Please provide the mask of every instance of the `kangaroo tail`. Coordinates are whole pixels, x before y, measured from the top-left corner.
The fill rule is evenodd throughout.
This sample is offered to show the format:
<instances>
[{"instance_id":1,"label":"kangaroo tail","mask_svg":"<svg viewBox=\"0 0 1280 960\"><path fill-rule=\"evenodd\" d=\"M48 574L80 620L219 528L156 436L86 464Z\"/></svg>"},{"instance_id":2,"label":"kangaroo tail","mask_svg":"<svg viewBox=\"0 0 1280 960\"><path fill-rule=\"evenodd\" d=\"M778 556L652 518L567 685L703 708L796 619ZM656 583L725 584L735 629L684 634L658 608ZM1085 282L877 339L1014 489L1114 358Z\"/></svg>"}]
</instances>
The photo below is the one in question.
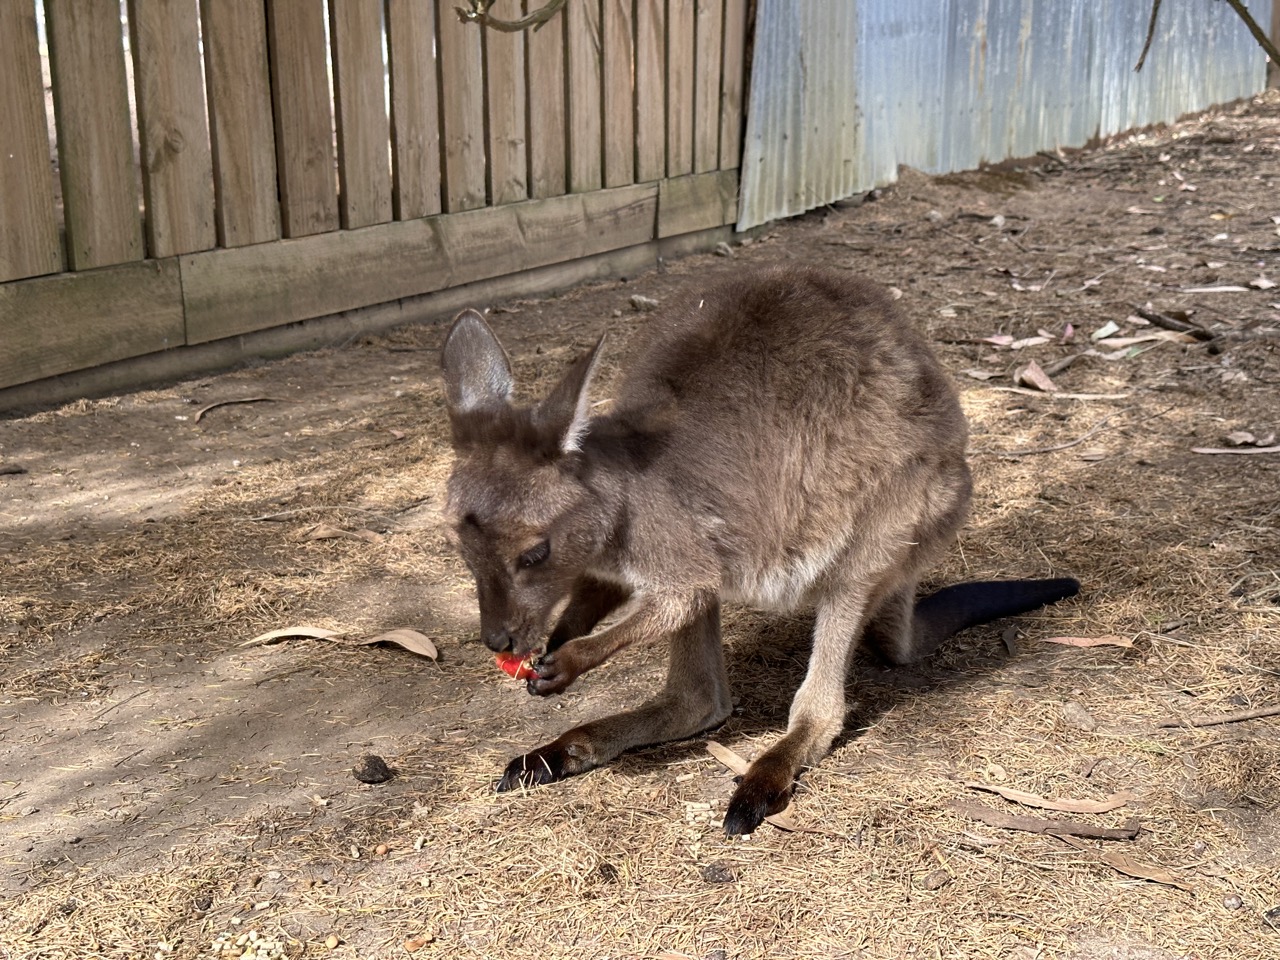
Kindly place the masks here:
<instances>
[{"instance_id":1,"label":"kangaroo tail","mask_svg":"<svg viewBox=\"0 0 1280 960\"><path fill-rule=\"evenodd\" d=\"M1079 582L1072 578L969 582L946 587L918 601L915 606L913 630L915 637L914 649L917 656L925 656L953 634L973 626L1004 617L1016 615L1076 595L1080 588Z\"/></svg>"}]
</instances>

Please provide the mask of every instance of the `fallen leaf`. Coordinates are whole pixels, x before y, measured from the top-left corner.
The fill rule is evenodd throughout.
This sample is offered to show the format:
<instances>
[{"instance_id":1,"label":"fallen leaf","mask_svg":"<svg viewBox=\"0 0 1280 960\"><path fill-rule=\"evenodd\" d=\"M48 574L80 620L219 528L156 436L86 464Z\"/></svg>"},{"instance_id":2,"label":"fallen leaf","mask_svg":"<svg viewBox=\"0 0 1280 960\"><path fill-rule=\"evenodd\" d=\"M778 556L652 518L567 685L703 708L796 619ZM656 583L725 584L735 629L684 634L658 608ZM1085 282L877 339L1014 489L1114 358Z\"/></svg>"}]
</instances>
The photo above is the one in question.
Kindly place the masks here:
<instances>
[{"instance_id":1,"label":"fallen leaf","mask_svg":"<svg viewBox=\"0 0 1280 960\"><path fill-rule=\"evenodd\" d=\"M1160 330L1154 332L1128 337L1110 337L1096 341L1098 346L1113 349L1117 349L1148 342L1163 341L1186 343L1193 343L1198 342L1198 338L1188 332L1168 330Z\"/></svg>"},{"instance_id":2,"label":"fallen leaf","mask_svg":"<svg viewBox=\"0 0 1280 960\"><path fill-rule=\"evenodd\" d=\"M708 740L706 744L707 752L736 775L742 776L749 769L749 763L734 751L715 741Z\"/></svg>"},{"instance_id":3,"label":"fallen leaf","mask_svg":"<svg viewBox=\"0 0 1280 960\"><path fill-rule=\"evenodd\" d=\"M1015 370L1013 378L1015 383L1049 393L1057 392L1059 388L1045 372L1035 360Z\"/></svg>"},{"instance_id":4,"label":"fallen leaf","mask_svg":"<svg viewBox=\"0 0 1280 960\"><path fill-rule=\"evenodd\" d=\"M979 369L975 368L962 371L965 375L975 379L984 381L1000 377L1001 373L994 371Z\"/></svg>"},{"instance_id":5,"label":"fallen leaf","mask_svg":"<svg viewBox=\"0 0 1280 960\"><path fill-rule=\"evenodd\" d=\"M991 343L997 346L1009 346L1014 342L1014 338L1010 335L1004 334L998 334L983 338L983 342Z\"/></svg>"},{"instance_id":6,"label":"fallen leaf","mask_svg":"<svg viewBox=\"0 0 1280 960\"><path fill-rule=\"evenodd\" d=\"M1067 799L1052 799L1012 788L967 781L965 786L972 789L995 793L1007 799L1025 806L1066 812L1083 813L1103 813L1120 808L1135 798L1135 794L1125 791L1118 792L1103 800Z\"/></svg>"},{"instance_id":7,"label":"fallen leaf","mask_svg":"<svg viewBox=\"0 0 1280 960\"><path fill-rule=\"evenodd\" d=\"M1120 327L1113 321L1109 321L1090 335L1092 340L1097 340L1105 338L1120 331Z\"/></svg>"},{"instance_id":8,"label":"fallen leaf","mask_svg":"<svg viewBox=\"0 0 1280 960\"><path fill-rule=\"evenodd\" d=\"M1054 643L1079 647L1090 647L1111 645L1128 648L1132 646L1132 640L1126 637L1114 635L1108 635L1094 638L1064 636L1043 638L1041 642Z\"/></svg>"},{"instance_id":9,"label":"fallen leaf","mask_svg":"<svg viewBox=\"0 0 1280 960\"><path fill-rule=\"evenodd\" d=\"M1079 460L1087 462L1096 462L1105 459L1108 455L1107 451L1101 448L1091 448L1082 451L1076 456Z\"/></svg>"},{"instance_id":10,"label":"fallen leaf","mask_svg":"<svg viewBox=\"0 0 1280 960\"><path fill-rule=\"evenodd\" d=\"M1072 837L1059 835L1059 839L1078 850L1095 853L1101 861L1115 870L1128 876L1172 886L1185 891L1194 893L1194 888L1167 869L1156 865L1137 860L1114 851L1096 851L1087 844Z\"/></svg>"},{"instance_id":11,"label":"fallen leaf","mask_svg":"<svg viewBox=\"0 0 1280 960\"><path fill-rule=\"evenodd\" d=\"M369 542L378 542L382 539L376 532L366 529L351 531L343 529L334 525L322 522L310 528L302 537L303 542L331 539L354 539Z\"/></svg>"},{"instance_id":12,"label":"fallen leaf","mask_svg":"<svg viewBox=\"0 0 1280 960\"><path fill-rule=\"evenodd\" d=\"M1226 442L1232 446L1257 446L1257 441L1255 435L1247 431L1234 431L1225 435Z\"/></svg>"},{"instance_id":13,"label":"fallen leaf","mask_svg":"<svg viewBox=\"0 0 1280 960\"><path fill-rule=\"evenodd\" d=\"M1009 345L1010 349L1017 350L1050 342L1054 337L1047 335L1037 335L1013 341Z\"/></svg>"},{"instance_id":14,"label":"fallen leaf","mask_svg":"<svg viewBox=\"0 0 1280 960\"><path fill-rule=\"evenodd\" d=\"M1249 286L1254 289L1261 290L1271 289L1276 287L1277 283L1265 277L1261 276L1249 282Z\"/></svg>"},{"instance_id":15,"label":"fallen leaf","mask_svg":"<svg viewBox=\"0 0 1280 960\"><path fill-rule=\"evenodd\" d=\"M1192 448L1192 452L1199 454L1217 455L1226 454L1263 454L1280 453L1280 445L1265 447L1246 447L1224 448Z\"/></svg>"},{"instance_id":16,"label":"fallen leaf","mask_svg":"<svg viewBox=\"0 0 1280 960\"><path fill-rule=\"evenodd\" d=\"M438 659L438 650L432 641L424 635L416 631L405 628L398 628L369 638L349 641L353 645L369 645L382 642L392 643L421 656L434 660Z\"/></svg>"},{"instance_id":17,"label":"fallen leaf","mask_svg":"<svg viewBox=\"0 0 1280 960\"><path fill-rule=\"evenodd\" d=\"M1217 286L1208 286L1184 288L1181 292L1191 294L1227 293L1250 292L1250 287L1231 285L1219 285Z\"/></svg>"},{"instance_id":18,"label":"fallen leaf","mask_svg":"<svg viewBox=\"0 0 1280 960\"><path fill-rule=\"evenodd\" d=\"M269 631L239 644L240 648L268 644L288 638L327 639L343 636L342 632L307 626L294 626Z\"/></svg>"},{"instance_id":19,"label":"fallen leaf","mask_svg":"<svg viewBox=\"0 0 1280 960\"><path fill-rule=\"evenodd\" d=\"M256 396L246 398L225 400L212 403L198 410L192 418L192 422L197 423L202 419L204 415L214 409L224 406L239 404L247 404L261 402L282 402L280 398L276 398L267 396Z\"/></svg>"}]
</instances>

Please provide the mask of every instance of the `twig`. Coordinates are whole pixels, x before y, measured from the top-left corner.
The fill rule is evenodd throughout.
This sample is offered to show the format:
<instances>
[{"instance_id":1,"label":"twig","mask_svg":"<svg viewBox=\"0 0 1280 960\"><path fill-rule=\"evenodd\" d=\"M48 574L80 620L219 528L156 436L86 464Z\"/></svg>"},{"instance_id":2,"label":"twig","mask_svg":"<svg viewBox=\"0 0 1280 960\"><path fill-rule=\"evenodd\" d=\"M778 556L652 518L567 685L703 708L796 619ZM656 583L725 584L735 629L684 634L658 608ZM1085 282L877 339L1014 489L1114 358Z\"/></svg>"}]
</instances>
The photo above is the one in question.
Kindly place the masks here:
<instances>
[{"instance_id":1,"label":"twig","mask_svg":"<svg viewBox=\"0 0 1280 960\"><path fill-rule=\"evenodd\" d=\"M1135 72L1141 72L1153 40L1157 19L1158 12L1161 4L1161 0L1153 0L1151 12L1145 42L1135 68Z\"/></svg>"},{"instance_id":2,"label":"twig","mask_svg":"<svg viewBox=\"0 0 1280 960\"><path fill-rule=\"evenodd\" d=\"M1196 728L1244 721L1275 716L1280 716L1280 704L1271 706L1210 716L1193 717L1185 720L1173 720L1161 722L1156 726L1163 728L1192 727Z\"/></svg>"},{"instance_id":3,"label":"twig","mask_svg":"<svg viewBox=\"0 0 1280 960\"><path fill-rule=\"evenodd\" d=\"M1011 451L990 451L995 455L1005 457L1016 457L1060 451L1078 445L1091 437L1101 430L1116 414L1112 414L1102 419L1089 430L1076 439L1060 444L1043 447Z\"/></svg>"},{"instance_id":4,"label":"twig","mask_svg":"<svg viewBox=\"0 0 1280 960\"><path fill-rule=\"evenodd\" d=\"M1199 340L1206 341L1214 339L1215 335L1197 324L1186 322L1134 304L1129 304L1137 315L1160 327L1177 332L1190 334Z\"/></svg>"},{"instance_id":5,"label":"twig","mask_svg":"<svg viewBox=\"0 0 1280 960\"><path fill-rule=\"evenodd\" d=\"M91 718L92 722L100 719L108 713L141 695L146 690L140 690L121 700L109 706Z\"/></svg>"},{"instance_id":6,"label":"twig","mask_svg":"<svg viewBox=\"0 0 1280 960\"><path fill-rule=\"evenodd\" d=\"M193 416L193 423L199 423L203 416L210 411L219 407L237 404L246 404L260 402L287 402L277 398L265 396L252 397L219 401L208 405L202 408Z\"/></svg>"},{"instance_id":7,"label":"twig","mask_svg":"<svg viewBox=\"0 0 1280 960\"><path fill-rule=\"evenodd\" d=\"M1140 831L1139 821L1131 819L1122 828L1104 828L1074 821L1005 814L983 804L961 800L952 800L947 807L962 816L1003 829L1058 836L1078 836L1114 840L1134 840Z\"/></svg>"},{"instance_id":8,"label":"twig","mask_svg":"<svg viewBox=\"0 0 1280 960\"><path fill-rule=\"evenodd\" d=\"M503 32L512 33L532 29L535 33L552 18L565 4L566 0L551 0L543 7L523 17L511 21L499 19L488 14L488 10L493 6L495 0L469 0L471 9L454 8L461 23L476 23Z\"/></svg>"},{"instance_id":9,"label":"twig","mask_svg":"<svg viewBox=\"0 0 1280 960\"><path fill-rule=\"evenodd\" d=\"M1223 454L1236 455L1265 454L1280 453L1280 445L1265 447L1247 447L1223 448L1208 448L1200 447L1192 448L1192 452L1200 454L1207 454L1218 455Z\"/></svg>"},{"instance_id":10,"label":"twig","mask_svg":"<svg viewBox=\"0 0 1280 960\"><path fill-rule=\"evenodd\" d=\"M1235 10L1260 45L1267 54L1273 65L1280 65L1280 51L1256 22L1247 8L1240 0L1227 0L1228 4Z\"/></svg>"}]
</instances>

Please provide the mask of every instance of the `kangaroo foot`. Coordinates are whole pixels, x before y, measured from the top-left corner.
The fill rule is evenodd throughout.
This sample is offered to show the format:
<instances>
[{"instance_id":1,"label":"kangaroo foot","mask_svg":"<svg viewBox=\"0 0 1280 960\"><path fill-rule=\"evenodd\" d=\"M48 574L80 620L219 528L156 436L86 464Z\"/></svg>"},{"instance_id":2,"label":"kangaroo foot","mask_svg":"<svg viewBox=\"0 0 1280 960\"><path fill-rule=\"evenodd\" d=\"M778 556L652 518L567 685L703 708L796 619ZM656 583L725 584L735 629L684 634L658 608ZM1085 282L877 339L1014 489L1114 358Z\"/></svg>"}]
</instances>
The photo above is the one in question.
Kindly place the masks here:
<instances>
[{"instance_id":1,"label":"kangaroo foot","mask_svg":"<svg viewBox=\"0 0 1280 960\"><path fill-rule=\"evenodd\" d=\"M729 803L724 820L724 831L731 836L754 833L767 816L779 813L788 806L794 785L795 771L790 763L781 762L766 755L757 760L743 776Z\"/></svg>"},{"instance_id":2,"label":"kangaroo foot","mask_svg":"<svg viewBox=\"0 0 1280 960\"><path fill-rule=\"evenodd\" d=\"M519 788L550 784L587 771L597 765L592 757L578 745L562 743L558 740L512 760L507 766L503 776L496 786L496 792L505 792Z\"/></svg>"}]
</instances>

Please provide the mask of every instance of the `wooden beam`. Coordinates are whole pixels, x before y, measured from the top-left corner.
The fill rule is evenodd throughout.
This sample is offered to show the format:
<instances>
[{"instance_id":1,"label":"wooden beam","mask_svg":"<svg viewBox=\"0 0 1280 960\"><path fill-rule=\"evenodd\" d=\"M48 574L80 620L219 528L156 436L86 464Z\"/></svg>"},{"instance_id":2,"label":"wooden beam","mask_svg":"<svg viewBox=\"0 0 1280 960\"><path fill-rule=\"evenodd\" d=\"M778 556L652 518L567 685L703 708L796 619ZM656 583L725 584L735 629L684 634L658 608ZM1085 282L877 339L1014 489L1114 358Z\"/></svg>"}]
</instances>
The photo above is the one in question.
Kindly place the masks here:
<instances>
[{"instance_id":1,"label":"wooden beam","mask_svg":"<svg viewBox=\"0 0 1280 960\"><path fill-rule=\"evenodd\" d=\"M666 174L667 155L666 88L666 24L664 0L636 0L636 60L635 64L636 106L635 134L636 140L636 179L641 182L661 180Z\"/></svg>"},{"instance_id":2,"label":"wooden beam","mask_svg":"<svg viewBox=\"0 0 1280 960\"><path fill-rule=\"evenodd\" d=\"M210 251L181 258L189 343L197 343L433 291L648 241L654 238L658 199L655 185L639 185L589 193L522 202L419 220L391 223L248 248Z\"/></svg>"},{"instance_id":3,"label":"wooden beam","mask_svg":"<svg viewBox=\"0 0 1280 960\"><path fill-rule=\"evenodd\" d=\"M604 0L602 33L603 76L604 168L604 185L608 187L625 185L635 181L635 103L634 88L635 60L635 38L632 0Z\"/></svg>"},{"instance_id":4,"label":"wooden beam","mask_svg":"<svg viewBox=\"0 0 1280 960\"><path fill-rule=\"evenodd\" d=\"M567 189L567 159L565 67L564 50L565 18L563 12L539 30L527 34L527 82L530 170L530 197L543 198L564 194ZM525 0L525 12L540 4L540 0Z\"/></svg>"},{"instance_id":5,"label":"wooden beam","mask_svg":"<svg viewBox=\"0 0 1280 960\"><path fill-rule=\"evenodd\" d=\"M436 26L442 88L443 207L446 212L456 212L483 207L486 203L486 171L484 117L484 85L480 26L461 23L450 2L438 3Z\"/></svg>"},{"instance_id":6,"label":"wooden beam","mask_svg":"<svg viewBox=\"0 0 1280 960\"><path fill-rule=\"evenodd\" d=\"M694 173L701 173L719 169L719 148L721 117L721 96L723 37L723 0L696 0L696 40L694 90Z\"/></svg>"},{"instance_id":7,"label":"wooden beam","mask_svg":"<svg viewBox=\"0 0 1280 960\"><path fill-rule=\"evenodd\" d=\"M525 55L525 35L521 32L503 32L486 27L482 28L484 42L488 121L487 128L491 202L496 205L528 199L528 160L526 124Z\"/></svg>"},{"instance_id":8,"label":"wooden beam","mask_svg":"<svg viewBox=\"0 0 1280 960\"><path fill-rule=\"evenodd\" d=\"M272 241L280 237L280 217L277 191L275 135L273 125L265 11L262 0L200 0L209 102L209 121L215 196L215 222L219 246L235 246Z\"/></svg>"},{"instance_id":9,"label":"wooden beam","mask_svg":"<svg viewBox=\"0 0 1280 960\"><path fill-rule=\"evenodd\" d=\"M392 216L388 118L385 101L385 72L382 50L382 11L377 3L329 0L329 17L332 41L334 85L336 105L340 218L342 229L350 229L388 221Z\"/></svg>"},{"instance_id":10,"label":"wooden beam","mask_svg":"<svg viewBox=\"0 0 1280 960\"><path fill-rule=\"evenodd\" d=\"M600 0L569 0L564 12L567 19L567 70L569 157L568 170L570 191L577 192L596 190L602 186L602 56L601 9Z\"/></svg>"},{"instance_id":11,"label":"wooden beam","mask_svg":"<svg viewBox=\"0 0 1280 960\"><path fill-rule=\"evenodd\" d=\"M68 267L73 271L141 259L143 247L123 47L123 35L119 6L110 2L84 2L80 0L46 0L45 4L63 194Z\"/></svg>"},{"instance_id":12,"label":"wooden beam","mask_svg":"<svg viewBox=\"0 0 1280 960\"><path fill-rule=\"evenodd\" d=\"M694 168L694 75L695 33L694 0L668 0L667 15L667 67L666 80L667 102L667 177L675 177L692 173Z\"/></svg>"},{"instance_id":13,"label":"wooden beam","mask_svg":"<svg viewBox=\"0 0 1280 960\"><path fill-rule=\"evenodd\" d=\"M720 169L736 169L741 165L744 106L744 92L746 88L746 40L749 27L749 0L725 0L722 95L721 100Z\"/></svg>"},{"instance_id":14,"label":"wooden beam","mask_svg":"<svg viewBox=\"0 0 1280 960\"><path fill-rule=\"evenodd\" d=\"M0 387L10 386L181 345L184 339L182 298L177 259L139 262L74 273L16 281L0 285L0 316L7 318L3 332L4 349L0 351Z\"/></svg>"},{"instance_id":15,"label":"wooden beam","mask_svg":"<svg viewBox=\"0 0 1280 960\"><path fill-rule=\"evenodd\" d=\"M38 46L34 0L11 0L0 4L0 105L0 143L7 147L0 155L0 282L61 271L63 264L53 200L54 190Z\"/></svg>"},{"instance_id":16,"label":"wooden beam","mask_svg":"<svg viewBox=\"0 0 1280 960\"><path fill-rule=\"evenodd\" d=\"M736 170L726 170L669 179L659 182L658 215L658 237L663 238L708 229L735 222L737 217L738 175Z\"/></svg>"}]
</instances>

